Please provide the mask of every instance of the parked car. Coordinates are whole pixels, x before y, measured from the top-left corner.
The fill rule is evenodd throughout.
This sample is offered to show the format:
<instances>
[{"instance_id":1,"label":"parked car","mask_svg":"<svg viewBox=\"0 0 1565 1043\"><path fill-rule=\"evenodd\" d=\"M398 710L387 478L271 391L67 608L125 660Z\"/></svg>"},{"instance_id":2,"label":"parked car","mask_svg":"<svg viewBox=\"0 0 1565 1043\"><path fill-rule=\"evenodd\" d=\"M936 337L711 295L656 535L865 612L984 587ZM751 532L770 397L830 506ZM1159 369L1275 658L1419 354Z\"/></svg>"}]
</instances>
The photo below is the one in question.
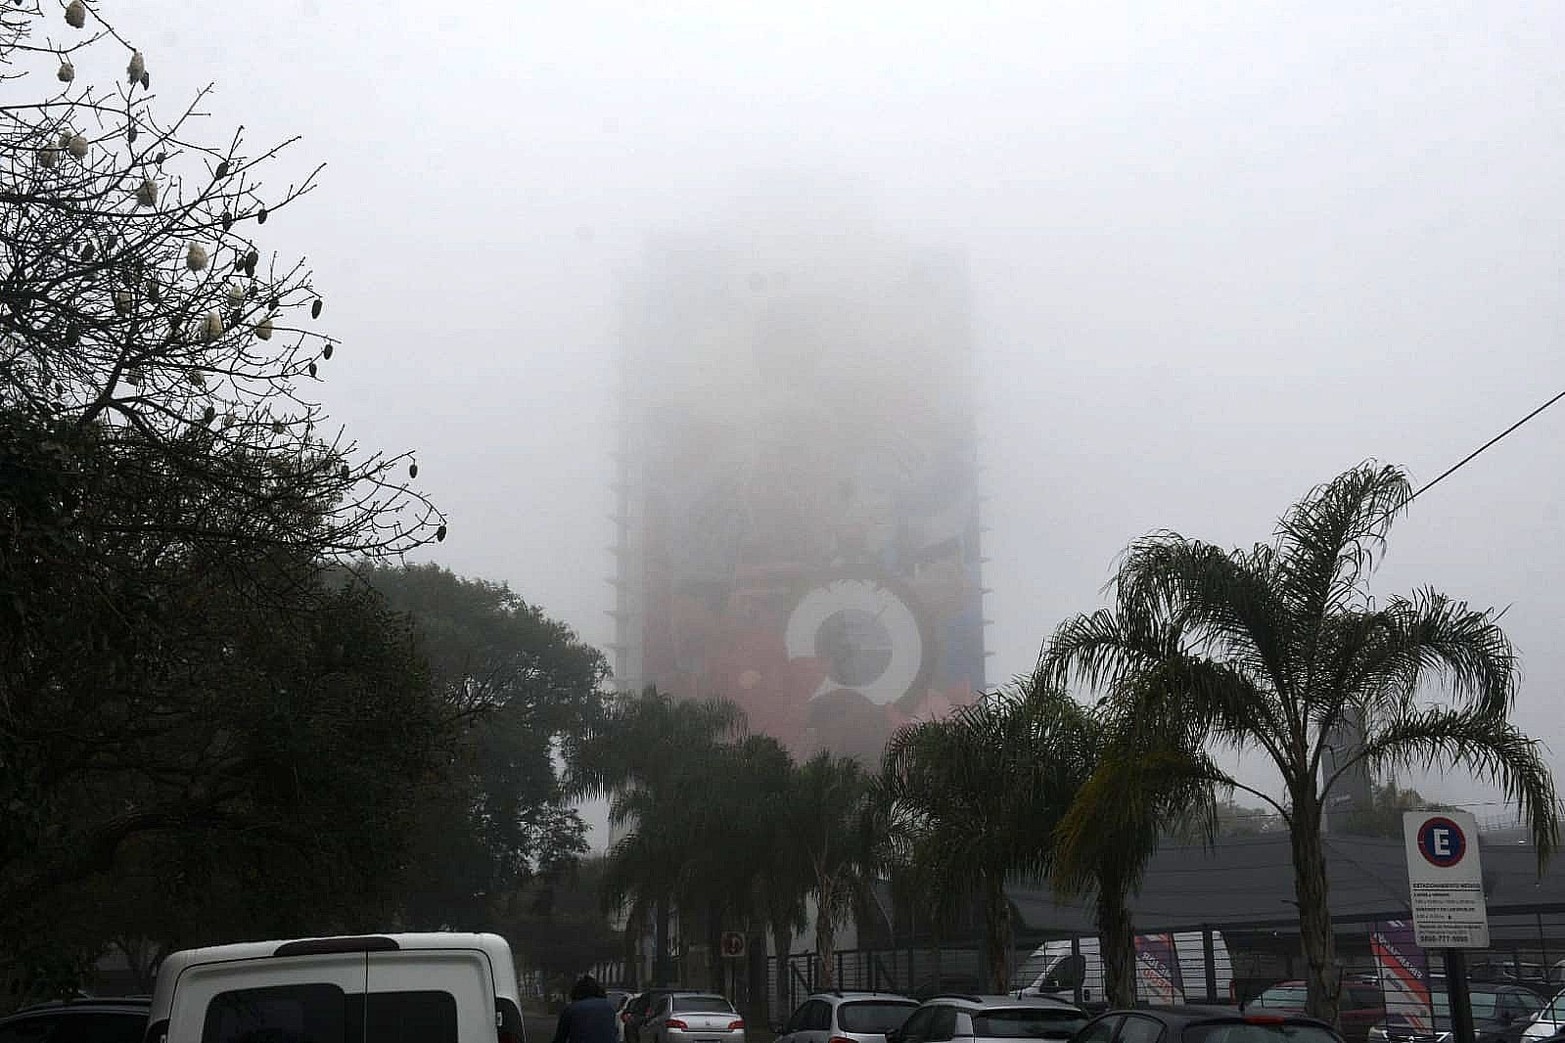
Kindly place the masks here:
<instances>
[{"instance_id":1,"label":"parked car","mask_svg":"<svg viewBox=\"0 0 1565 1043\"><path fill-rule=\"evenodd\" d=\"M1469 978L1473 983L1518 985L1531 990L1545 998L1553 991L1550 984L1551 968L1540 962L1533 962L1491 958L1473 963L1468 970Z\"/></svg>"},{"instance_id":2,"label":"parked car","mask_svg":"<svg viewBox=\"0 0 1565 1043\"><path fill-rule=\"evenodd\" d=\"M917 1001L900 995L857 991L812 994L794 1011L777 1037L776 1043L831 1043L836 1040L854 1043L886 1043L887 1035L898 1030L919 1005Z\"/></svg>"},{"instance_id":3,"label":"parked car","mask_svg":"<svg viewBox=\"0 0 1565 1043\"><path fill-rule=\"evenodd\" d=\"M1048 997L957 995L943 995L931 998L920 1005L900 1028L887 1034L888 1043L943 1043L949 1041L980 1043L1007 1040L1068 1040L1087 1022L1088 1016L1079 1006Z\"/></svg>"},{"instance_id":4,"label":"parked car","mask_svg":"<svg viewBox=\"0 0 1565 1043\"><path fill-rule=\"evenodd\" d=\"M346 1038L350 1024L353 1036L389 1043L517 1043L524 1039L516 974L509 945L498 935L446 932L304 939L216 946L173 953L160 964L145 1043L325 1043Z\"/></svg>"},{"instance_id":5,"label":"parked car","mask_svg":"<svg viewBox=\"0 0 1565 1043\"><path fill-rule=\"evenodd\" d=\"M1544 1004L1530 989L1512 985L1490 986L1474 984L1469 987L1470 1003L1477 1043L1519 1043L1533 1016L1543 1009ZM1395 1007L1389 1008L1386 1021L1371 1027L1368 1036L1369 1043L1450 1043L1453 1037L1449 997L1442 984L1432 992L1433 1024L1415 1024L1409 1022L1419 1014L1402 1014Z\"/></svg>"},{"instance_id":6,"label":"parked car","mask_svg":"<svg viewBox=\"0 0 1565 1043\"><path fill-rule=\"evenodd\" d=\"M1288 1013L1239 1013L1232 1008L1197 1006L1156 1006L1124 1010L1111 1010L1095 1018L1073 1037L1072 1043L1343 1043L1342 1037L1324 1022Z\"/></svg>"},{"instance_id":7,"label":"parked car","mask_svg":"<svg viewBox=\"0 0 1565 1043\"><path fill-rule=\"evenodd\" d=\"M621 1008L619 1017L622 1043L642 1043L642 1029L655 1010L655 1004L661 997L680 991L690 991L676 988L655 988L645 990L630 997Z\"/></svg>"},{"instance_id":8,"label":"parked car","mask_svg":"<svg viewBox=\"0 0 1565 1043\"><path fill-rule=\"evenodd\" d=\"M925 977L915 983L908 993L911 997L921 1002L936 996L947 995L974 995L983 994L988 986L985 981L974 975L957 972L947 972L942 974Z\"/></svg>"},{"instance_id":9,"label":"parked car","mask_svg":"<svg viewBox=\"0 0 1565 1043\"><path fill-rule=\"evenodd\" d=\"M1522 1038L1527 1043L1534 1043L1559 1035L1565 1034L1565 990L1560 990L1534 1017L1532 1023L1525 1027Z\"/></svg>"},{"instance_id":10,"label":"parked car","mask_svg":"<svg viewBox=\"0 0 1565 1043\"><path fill-rule=\"evenodd\" d=\"M645 1043L745 1043L745 1023L727 998L712 993L690 992L672 992L657 997L652 1007L652 1012L640 1029L639 1038Z\"/></svg>"},{"instance_id":11,"label":"parked car","mask_svg":"<svg viewBox=\"0 0 1565 1043\"><path fill-rule=\"evenodd\" d=\"M82 998L30 1006L0 1019L0 1043L141 1043L148 1024L150 999L145 997L121 998Z\"/></svg>"},{"instance_id":12,"label":"parked car","mask_svg":"<svg viewBox=\"0 0 1565 1043\"><path fill-rule=\"evenodd\" d=\"M1385 1021L1386 1013L1382 991L1378 985L1366 980L1347 978L1343 981L1340 997L1339 1020L1342 1035L1348 1043L1366 1043L1371 1028ZM1263 1013L1268 1012L1303 1015L1306 1008L1306 984L1302 981L1286 981L1270 987L1241 1008L1245 1012Z\"/></svg>"}]
</instances>

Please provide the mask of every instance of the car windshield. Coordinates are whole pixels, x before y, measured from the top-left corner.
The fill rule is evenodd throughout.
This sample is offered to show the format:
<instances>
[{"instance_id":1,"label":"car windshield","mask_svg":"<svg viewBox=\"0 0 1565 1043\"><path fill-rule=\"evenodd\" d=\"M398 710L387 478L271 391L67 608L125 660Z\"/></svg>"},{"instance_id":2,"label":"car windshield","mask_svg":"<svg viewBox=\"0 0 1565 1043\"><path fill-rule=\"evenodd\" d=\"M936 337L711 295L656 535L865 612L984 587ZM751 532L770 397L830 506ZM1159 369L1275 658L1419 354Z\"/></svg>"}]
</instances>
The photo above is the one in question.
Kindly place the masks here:
<instances>
[{"instance_id":1,"label":"car windshield","mask_svg":"<svg viewBox=\"0 0 1565 1043\"><path fill-rule=\"evenodd\" d=\"M1340 1043L1338 1037L1328 1029L1316 1025L1298 1024L1257 1024L1243 1021L1188 1025L1183 1034L1183 1043Z\"/></svg>"},{"instance_id":2,"label":"car windshield","mask_svg":"<svg viewBox=\"0 0 1565 1043\"><path fill-rule=\"evenodd\" d=\"M910 1002L867 1001L843 1004L839 1009L838 1018L840 1027L844 1032L857 1033L876 1033L883 1034L900 1028L918 1004Z\"/></svg>"},{"instance_id":3,"label":"car windshield","mask_svg":"<svg viewBox=\"0 0 1565 1043\"><path fill-rule=\"evenodd\" d=\"M672 1010L677 1013L698 1012L733 1013L734 1009L728 1000L720 996L712 995L697 995L693 996L675 996L672 1003Z\"/></svg>"},{"instance_id":4,"label":"car windshield","mask_svg":"<svg viewBox=\"0 0 1565 1043\"><path fill-rule=\"evenodd\" d=\"M986 1010L972 1014L974 1036L993 1038L1067 1038L1085 1025L1087 1018L1077 1011L1045 1008L1024 1007L1020 1008Z\"/></svg>"}]
</instances>

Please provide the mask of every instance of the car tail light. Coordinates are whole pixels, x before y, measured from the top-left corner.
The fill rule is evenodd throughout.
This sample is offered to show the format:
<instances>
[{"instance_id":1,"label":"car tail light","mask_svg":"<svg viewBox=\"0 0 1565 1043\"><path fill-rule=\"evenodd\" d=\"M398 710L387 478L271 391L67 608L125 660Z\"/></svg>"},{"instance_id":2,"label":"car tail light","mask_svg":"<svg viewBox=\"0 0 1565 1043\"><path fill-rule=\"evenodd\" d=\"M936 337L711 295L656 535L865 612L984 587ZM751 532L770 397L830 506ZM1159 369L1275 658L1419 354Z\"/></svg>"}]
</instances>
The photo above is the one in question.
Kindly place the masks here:
<instances>
[{"instance_id":1,"label":"car tail light","mask_svg":"<svg viewBox=\"0 0 1565 1043\"><path fill-rule=\"evenodd\" d=\"M631 1019L631 1015L627 1012L622 1012L619 1016L622 1023L628 1024Z\"/></svg>"},{"instance_id":2,"label":"car tail light","mask_svg":"<svg viewBox=\"0 0 1565 1043\"><path fill-rule=\"evenodd\" d=\"M1246 1023L1258 1025L1280 1025L1285 1023L1286 1019L1282 1016L1277 1015L1255 1014L1250 1014L1243 1017Z\"/></svg>"},{"instance_id":3,"label":"car tail light","mask_svg":"<svg viewBox=\"0 0 1565 1043\"><path fill-rule=\"evenodd\" d=\"M737 1019L730 1022L727 1027L727 1031L742 1030L745 1028L745 1022L741 1019Z\"/></svg>"},{"instance_id":4,"label":"car tail light","mask_svg":"<svg viewBox=\"0 0 1565 1043\"><path fill-rule=\"evenodd\" d=\"M828 1041L828 1043L857 1043L857 1041L841 1036L833 1036Z\"/></svg>"},{"instance_id":5,"label":"car tail light","mask_svg":"<svg viewBox=\"0 0 1565 1043\"><path fill-rule=\"evenodd\" d=\"M688 1023L680 1019L670 1018L665 1023L665 1027L671 1029L683 1030L688 1031L689 1027Z\"/></svg>"}]
</instances>

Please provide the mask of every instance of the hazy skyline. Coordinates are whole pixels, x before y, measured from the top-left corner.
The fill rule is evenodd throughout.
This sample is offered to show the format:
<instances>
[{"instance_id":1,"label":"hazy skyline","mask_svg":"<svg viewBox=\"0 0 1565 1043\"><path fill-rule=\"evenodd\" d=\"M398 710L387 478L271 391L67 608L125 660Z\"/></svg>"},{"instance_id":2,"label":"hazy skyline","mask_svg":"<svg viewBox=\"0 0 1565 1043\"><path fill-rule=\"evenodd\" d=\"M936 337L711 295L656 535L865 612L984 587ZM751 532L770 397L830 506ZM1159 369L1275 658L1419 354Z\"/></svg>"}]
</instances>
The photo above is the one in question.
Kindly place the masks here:
<instances>
[{"instance_id":1,"label":"hazy skyline","mask_svg":"<svg viewBox=\"0 0 1565 1043\"><path fill-rule=\"evenodd\" d=\"M451 516L450 539L428 556L463 574L502 580L598 645L611 640L610 490L618 272L635 269L650 234L712 223L725 212L817 184L894 233L963 250L970 272L983 459L991 684L1024 670L1061 617L1098 605L1115 556L1135 536L1162 527L1230 546L1268 539L1275 517L1314 484L1369 456L1403 464L1426 481L1565 385L1561 359L1565 72L1556 60L1565 9L1543 3L1376 7L1341 4L694 5L380 4L372 8L293 0L247 5L148 2L102 8L144 50L156 89L170 104L214 80L212 133L244 123L251 146L304 135L268 179L277 186L324 160L321 190L267 224L262 245L310 257L342 350L323 372L322 398L363 445L418 449L424 486ZM1427 583L1481 605L1510 606L1505 621L1524 662L1516 722L1549 744L1557 771L1565 748L1560 525L1562 408L1558 406L1420 499L1396 529L1373 590L1384 595ZM1429 787L1439 797L1468 792L1456 779Z\"/></svg>"}]
</instances>

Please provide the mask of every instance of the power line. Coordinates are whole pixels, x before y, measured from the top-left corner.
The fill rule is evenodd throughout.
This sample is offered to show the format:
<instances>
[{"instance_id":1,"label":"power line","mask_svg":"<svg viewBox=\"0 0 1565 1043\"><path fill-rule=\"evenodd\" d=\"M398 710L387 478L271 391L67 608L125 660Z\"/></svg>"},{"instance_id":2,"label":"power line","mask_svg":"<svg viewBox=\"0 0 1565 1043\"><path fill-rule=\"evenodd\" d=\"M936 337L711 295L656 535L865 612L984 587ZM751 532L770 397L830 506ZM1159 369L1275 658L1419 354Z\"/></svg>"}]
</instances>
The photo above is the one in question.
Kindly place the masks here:
<instances>
[{"instance_id":1,"label":"power line","mask_svg":"<svg viewBox=\"0 0 1565 1043\"><path fill-rule=\"evenodd\" d=\"M1564 389L1528 414L1489 440L1435 478L1414 492L1409 499L1410 502L1471 461L1492 446L1565 397Z\"/></svg>"}]
</instances>

